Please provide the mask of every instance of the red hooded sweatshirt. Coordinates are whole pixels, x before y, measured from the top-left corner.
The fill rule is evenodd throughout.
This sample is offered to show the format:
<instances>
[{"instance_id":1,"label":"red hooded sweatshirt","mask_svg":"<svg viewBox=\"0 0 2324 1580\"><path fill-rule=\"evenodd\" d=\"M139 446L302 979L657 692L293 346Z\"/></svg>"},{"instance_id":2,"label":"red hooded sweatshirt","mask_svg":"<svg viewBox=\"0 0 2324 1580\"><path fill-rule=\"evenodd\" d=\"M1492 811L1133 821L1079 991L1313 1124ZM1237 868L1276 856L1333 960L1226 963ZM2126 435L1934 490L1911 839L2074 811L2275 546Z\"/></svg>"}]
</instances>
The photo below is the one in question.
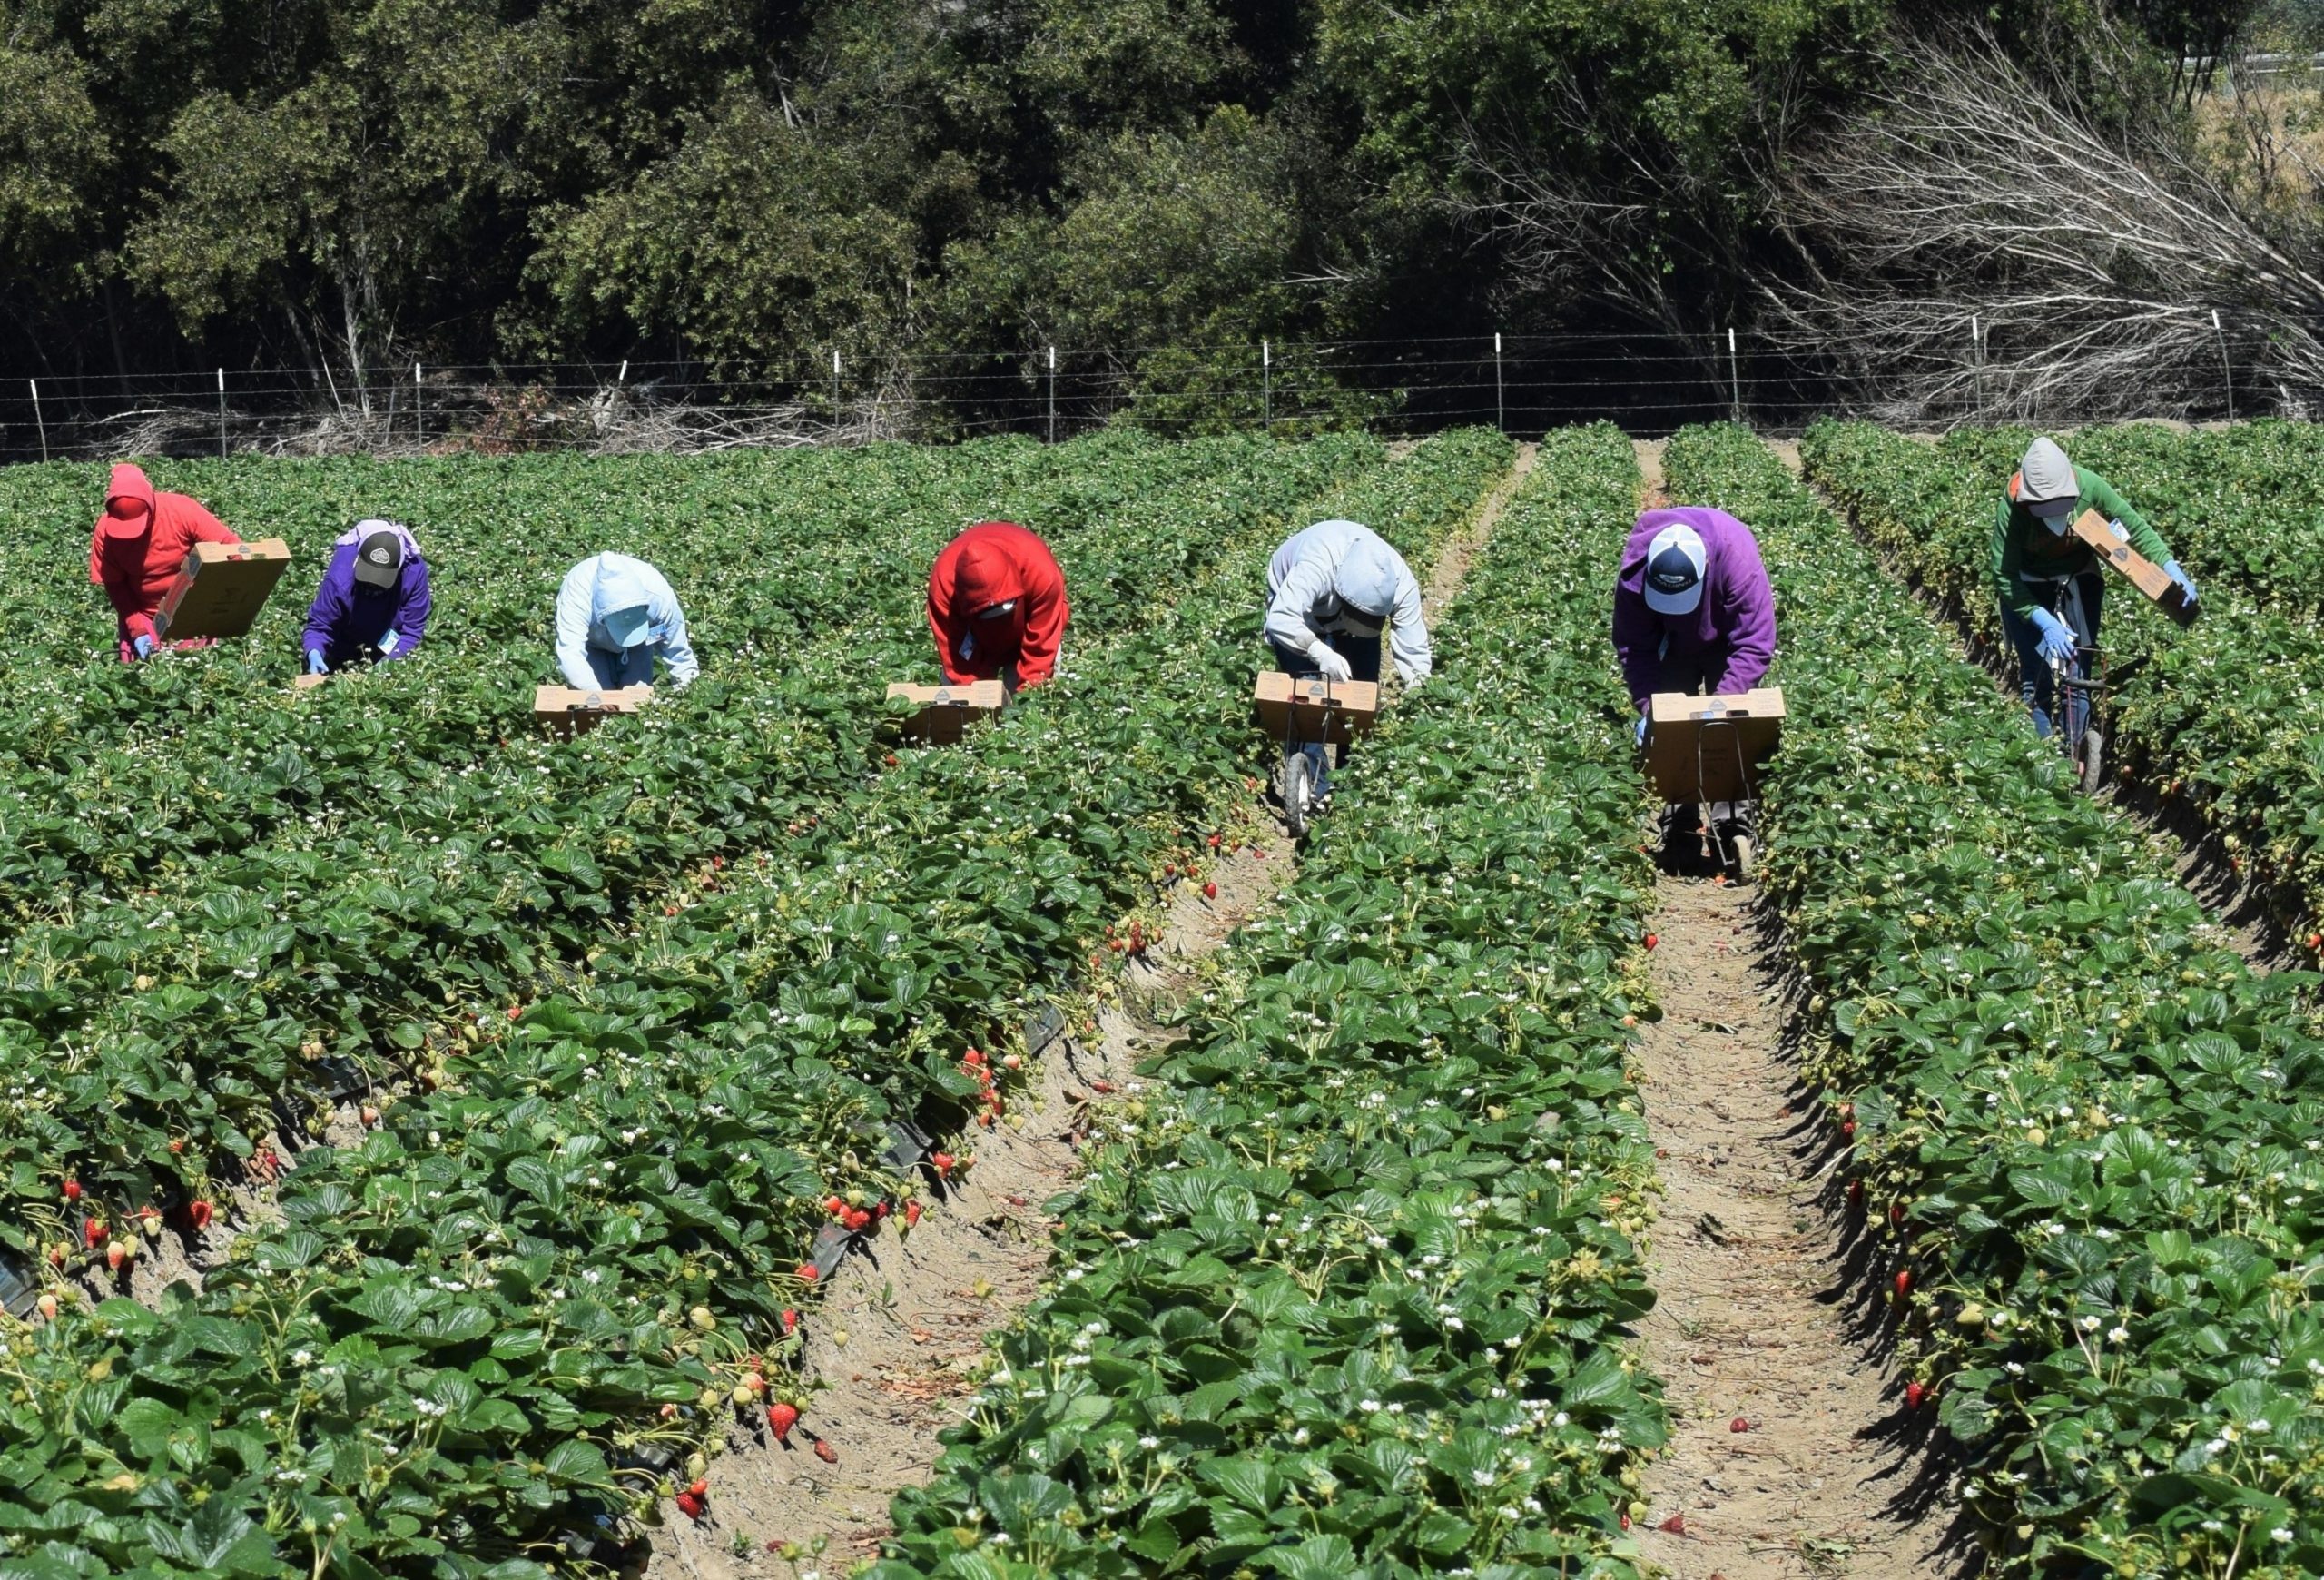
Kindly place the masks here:
<instances>
[{"instance_id":1,"label":"red hooded sweatshirt","mask_svg":"<svg viewBox=\"0 0 2324 1580\"><path fill-rule=\"evenodd\" d=\"M995 521L974 525L945 548L931 568L927 617L948 682L959 685L999 676L1006 664L1015 662L1020 688L1035 685L1053 676L1068 611L1062 574L1049 549L1039 537L1017 524ZM974 617L993 606L1014 601L1012 610L984 620Z\"/></svg>"},{"instance_id":2,"label":"red hooded sweatshirt","mask_svg":"<svg viewBox=\"0 0 2324 1580\"><path fill-rule=\"evenodd\" d=\"M91 581L103 587L119 618L119 635L124 657L135 636L156 636L152 619L195 542L237 543L241 539L193 499L182 494L156 491L140 467L123 463L113 468L106 495L106 509L94 524L90 558Z\"/></svg>"}]
</instances>

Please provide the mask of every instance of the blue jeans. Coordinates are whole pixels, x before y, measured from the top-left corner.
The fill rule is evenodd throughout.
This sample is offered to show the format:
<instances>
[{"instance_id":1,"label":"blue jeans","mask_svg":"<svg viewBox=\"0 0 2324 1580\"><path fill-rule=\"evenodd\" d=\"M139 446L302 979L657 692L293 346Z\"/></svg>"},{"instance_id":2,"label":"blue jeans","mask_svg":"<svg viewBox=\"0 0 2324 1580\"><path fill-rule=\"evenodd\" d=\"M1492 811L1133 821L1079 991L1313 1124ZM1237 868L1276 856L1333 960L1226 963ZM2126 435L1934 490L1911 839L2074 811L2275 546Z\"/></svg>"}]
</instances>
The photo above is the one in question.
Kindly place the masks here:
<instances>
[{"instance_id":1,"label":"blue jeans","mask_svg":"<svg viewBox=\"0 0 2324 1580\"><path fill-rule=\"evenodd\" d=\"M1383 637L1376 636L1366 637L1345 633L1327 636L1325 640L1349 662L1353 679L1375 683L1380 679L1383 661ZM1322 671L1306 653L1287 648L1271 639L1269 644L1282 670L1295 680L1320 677ZM1319 797L1328 792L1331 754L1325 743L1301 743L1300 749L1310 760L1315 794Z\"/></svg>"},{"instance_id":2,"label":"blue jeans","mask_svg":"<svg viewBox=\"0 0 2324 1580\"><path fill-rule=\"evenodd\" d=\"M2037 736L2046 739L2053 734L2051 713L2055 698L2055 679L2050 663L2040 656L2041 628L2033 621L2002 610L2003 628L2018 658L2020 696L2031 712ZM2087 571L2066 581L2026 583L2038 603L2064 620L2083 647L2096 647L2102 611L2103 582L2101 574ZM2070 738L2079 741L2088 724L2088 693L2073 689L2067 696L2067 720ZM2088 678L2087 656L2077 653L2070 671L2076 678Z\"/></svg>"},{"instance_id":3,"label":"blue jeans","mask_svg":"<svg viewBox=\"0 0 2324 1580\"><path fill-rule=\"evenodd\" d=\"M615 652L589 647L586 651L591 668L602 689L617 689L635 685L652 684L655 671L655 648L650 643Z\"/></svg>"}]
</instances>

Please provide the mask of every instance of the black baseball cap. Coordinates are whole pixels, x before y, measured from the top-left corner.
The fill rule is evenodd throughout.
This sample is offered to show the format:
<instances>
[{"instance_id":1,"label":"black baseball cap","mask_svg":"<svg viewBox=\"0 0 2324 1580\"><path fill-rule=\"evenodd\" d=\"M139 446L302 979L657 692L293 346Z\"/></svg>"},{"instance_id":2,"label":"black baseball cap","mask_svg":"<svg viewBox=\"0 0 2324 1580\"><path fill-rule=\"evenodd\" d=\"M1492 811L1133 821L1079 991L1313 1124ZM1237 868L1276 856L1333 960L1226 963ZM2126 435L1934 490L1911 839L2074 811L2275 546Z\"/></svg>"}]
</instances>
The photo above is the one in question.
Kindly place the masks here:
<instances>
[{"instance_id":1,"label":"black baseball cap","mask_svg":"<svg viewBox=\"0 0 2324 1580\"><path fill-rule=\"evenodd\" d=\"M392 588L398 583L404 558L404 548L400 538L391 530L374 530L360 539L353 575L358 583L379 588Z\"/></svg>"}]
</instances>

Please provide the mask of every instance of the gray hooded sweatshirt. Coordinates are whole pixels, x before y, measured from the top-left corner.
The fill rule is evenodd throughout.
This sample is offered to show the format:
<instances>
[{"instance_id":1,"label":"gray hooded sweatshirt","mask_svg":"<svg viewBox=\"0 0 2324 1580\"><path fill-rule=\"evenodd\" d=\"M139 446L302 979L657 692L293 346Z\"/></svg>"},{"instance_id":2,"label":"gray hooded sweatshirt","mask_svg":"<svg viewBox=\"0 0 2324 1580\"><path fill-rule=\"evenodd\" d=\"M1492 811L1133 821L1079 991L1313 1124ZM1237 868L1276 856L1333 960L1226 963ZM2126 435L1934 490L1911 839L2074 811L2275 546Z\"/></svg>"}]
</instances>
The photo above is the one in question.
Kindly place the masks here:
<instances>
[{"instance_id":1,"label":"gray hooded sweatshirt","mask_svg":"<svg viewBox=\"0 0 2324 1580\"><path fill-rule=\"evenodd\" d=\"M1431 675L1433 656L1423 615L1421 588L1404 559L1372 529L1352 520L1334 519L1315 523L1292 537L1275 553L1268 570L1270 598L1265 620L1265 636L1285 648L1305 653L1334 634L1387 627L1392 656L1398 674L1408 686ZM1352 621L1351 610L1370 617Z\"/></svg>"}]
</instances>

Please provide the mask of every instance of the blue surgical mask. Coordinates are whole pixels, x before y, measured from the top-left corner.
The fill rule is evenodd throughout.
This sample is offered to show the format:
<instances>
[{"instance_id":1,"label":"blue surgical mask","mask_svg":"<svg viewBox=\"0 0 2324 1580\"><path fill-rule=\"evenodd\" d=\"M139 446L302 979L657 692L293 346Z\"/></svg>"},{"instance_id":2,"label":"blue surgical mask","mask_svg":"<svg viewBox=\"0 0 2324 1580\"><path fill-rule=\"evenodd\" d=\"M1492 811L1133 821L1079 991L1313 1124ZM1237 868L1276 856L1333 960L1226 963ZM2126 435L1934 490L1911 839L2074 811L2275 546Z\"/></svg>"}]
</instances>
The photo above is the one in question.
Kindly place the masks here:
<instances>
[{"instance_id":1,"label":"blue surgical mask","mask_svg":"<svg viewBox=\"0 0 2324 1580\"><path fill-rule=\"evenodd\" d=\"M2068 521L2063 516L2040 518L2053 536L2063 538L2068 529Z\"/></svg>"}]
</instances>

